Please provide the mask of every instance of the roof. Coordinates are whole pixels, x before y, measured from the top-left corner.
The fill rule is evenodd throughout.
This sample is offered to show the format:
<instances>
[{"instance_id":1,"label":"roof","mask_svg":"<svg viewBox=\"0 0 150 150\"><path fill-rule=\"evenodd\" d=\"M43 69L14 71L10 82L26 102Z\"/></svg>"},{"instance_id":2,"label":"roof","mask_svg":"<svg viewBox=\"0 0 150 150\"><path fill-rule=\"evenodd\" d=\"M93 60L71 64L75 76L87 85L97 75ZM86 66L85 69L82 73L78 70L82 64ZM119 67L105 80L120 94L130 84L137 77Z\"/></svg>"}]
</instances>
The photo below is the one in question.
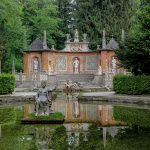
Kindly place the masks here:
<instances>
[{"instance_id":1,"label":"roof","mask_svg":"<svg viewBox=\"0 0 150 150\"><path fill-rule=\"evenodd\" d=\"M37 51L38 50L44 50L43 46L43 42L38 38L36 38L31 44L29 50L33 51L33 50ZM49 50L48 46L47 49Z\"/></svg>"},{"instance_id":2,"label":"roof","mask_svg":"<svg viewBox=\"0 0 150 150\"><path fill-rule=\"evenodd\" d=\"M106 46L106 49L114 50L119 48L119 44L116 42L114 38L112 38Z\"/></svg>"}]
</instances>

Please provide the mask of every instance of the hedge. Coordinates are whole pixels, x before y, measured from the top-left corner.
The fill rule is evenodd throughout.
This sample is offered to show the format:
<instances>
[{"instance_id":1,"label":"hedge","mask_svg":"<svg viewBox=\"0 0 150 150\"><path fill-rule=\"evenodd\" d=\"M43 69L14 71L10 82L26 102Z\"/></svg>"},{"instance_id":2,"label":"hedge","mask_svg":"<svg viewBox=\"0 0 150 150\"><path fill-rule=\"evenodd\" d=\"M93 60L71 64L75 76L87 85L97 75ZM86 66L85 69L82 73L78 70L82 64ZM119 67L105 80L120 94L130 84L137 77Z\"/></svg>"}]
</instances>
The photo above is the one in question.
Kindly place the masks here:
<instances>
[{"instance_id":1,"label":"hedge","mask_svg":"<svg viewBox=\"0 0 150 150\"><path fill-rule=\"evenodd\" d=\"M118 121L122 121L128 124L129 125L136 125L142 127L150 127L150 110L148 109L143 109L133 108L121 106L114 106L113 111L113 115L115 120Z\"/></svg>"},{"instance_id":2,"label":"hedge","mask_svg":"<svg viewBox=\"0 0 150 150\"><path fill-rule=\"evenodd\" d=\"M113 89L116 93L125 94L130 94L128 95L132 94L135 95L146 94L150 94L150 76L132 76L122 75L118 75L113 78Z\"/></svg>"},{"instance_id":3,"label":"hedge","mask_svg":"<svg viewBox=\"0 0 150 150\"><path fill-rule=\"evenodd\" d=\"M14 91L15 85L15 76L11 74L0 74L0 96L1 94L5 94L12 93Z\"/></svg>"}]
</instances>

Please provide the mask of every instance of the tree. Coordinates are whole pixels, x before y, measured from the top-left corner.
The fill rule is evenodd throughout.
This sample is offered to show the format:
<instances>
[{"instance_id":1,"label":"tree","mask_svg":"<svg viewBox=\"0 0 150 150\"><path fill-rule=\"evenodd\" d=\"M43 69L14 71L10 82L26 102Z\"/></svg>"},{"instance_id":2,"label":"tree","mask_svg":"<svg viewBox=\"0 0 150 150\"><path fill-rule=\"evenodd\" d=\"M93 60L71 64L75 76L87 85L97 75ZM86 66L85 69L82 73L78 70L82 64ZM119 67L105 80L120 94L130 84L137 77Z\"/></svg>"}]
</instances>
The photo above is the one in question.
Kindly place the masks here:
<instances>
[{"instance_id":1,"label":"tree","mask_svg":"<svg viewBox=\"0 0 150 150\"><path fill-rule=\"evenodd\" d=\"M43 31L46 30L47 32L48 45L50 48L53 44L54 45L58 48L61 48L62 46L60 39L62 39L64 35L63 34L60 27L61 27L62 22L58 15L58 9L57 4L55 1L49 0L43 0L45 1L37 0L24 0L26 1L21 1L23 6L23 14L24 12L23 20L22 20L27 30L28 40L29 38L31 42L32 41L36 38L38 37L42 39L43 39Z\"/></svg>"},{"instance_id":2,"label":"tree","mask_svg":"<svg viewBox=\"0 0 150 150\"><path fill-rule=\"evenodd\" d=\"M2 67L2 71L6 72L10 72L11 70L13 58L16 59L16 65L19 67L16 69L20 70L22 62L21 61L17 61L18 59L16 58L20 58L22 56L22 52L20 51L22 48L22 35L24 31L24 26L23 28L21 19L22 11L22 6L17 2L19 1L7 0L1 0L0 3L0 41L1 39L0 45L1 49Z\"/></svg>"},{"instance_id":3,"label":"tree","mask_svg":"<svg viewBox=\"0 0 150 150\"><path fill-rule=\"evenodd\" d=\"M138 75L142 74L146 75L150 75L150 35L150 2L148 2L141 5L141 10L139 14L138 15L139 24L138 28L134 34L129 37L125 42L125 43L121 45L120 50L119 48L116 52L117 56L121 63L121 67L122 66L125 68L130 70L134 75Z\"/></svg>"},{"instance_id":4,"label":"tree","mask_svg":"<svg viewBox=\"0 0 150 150\"><path fill-rule=\"evenodd\" d=\"M60 17L62 18L63 22L63 29L65 33L72 33L73 35L74 30L76 27L77 17L75 15L77 7L76 2L76 0L60 0L58 1L59 11Z\"/></svg>"},{"instance_id":5,"label":"tree","mask_svg":"<svg viewBox=\"0 0 150 150\"><path fill-rule=\"evenodd\" d=\"M95 48L96 46L97 45L101 43L102 32L105 27L107 37L111 38L112 34L119 42L121 35L121 30L123 29L128 33L135 19L135 10L137 7L137 0L136 1L132 0L116 0L118 1L112 0L98 0L94 1L90 0L76 0L77 6L76 16L77 18L77 22L76 26L81 32L82 33L86 32L89 36L89 38L91 42L91 48Z\"/></svg>"}]
</instances>

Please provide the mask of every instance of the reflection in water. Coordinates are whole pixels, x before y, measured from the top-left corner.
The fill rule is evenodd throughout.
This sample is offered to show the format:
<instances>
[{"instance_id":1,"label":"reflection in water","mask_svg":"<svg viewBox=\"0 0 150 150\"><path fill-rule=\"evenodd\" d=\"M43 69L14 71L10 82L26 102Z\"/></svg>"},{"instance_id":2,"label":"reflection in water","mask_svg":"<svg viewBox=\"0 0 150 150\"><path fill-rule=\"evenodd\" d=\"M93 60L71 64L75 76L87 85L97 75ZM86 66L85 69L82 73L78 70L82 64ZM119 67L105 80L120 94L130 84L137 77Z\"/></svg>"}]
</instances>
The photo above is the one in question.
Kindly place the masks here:
<instances>
[{"instance_id":1,"label":"reflection in water","mask_svg":"<svg viewBox=\"0 0 150 150\"><path fill-rule=\"evenodd\" d=\"M77 98L78 94L74 93L71 95L72 94L64 95L58 95L56 100L52 102L52 108L53 112L61 112L65 117L65 122L68 123L75 123L73 122L79 123L83 123L87 122L92 123L97 123L101 124L105 126L108 125L114 125L123 123L119 121L115 121L113 115L113 106L111 105L103 105L80 103ZM33 107L34 109L33 105L29 105L24 107L24 117L26 118L28 115L28 113L32 113L34 112Z\"/></svg>"},{"instance_id":2,"label":"reflection in water","mask_svg":"<svg viewBox=\"0 0 150 150\"><path fill-rule=\"evenodd\" d=\"M80 105L78 101L74 101L76 102L73 102L73 113L76 119L77 118L78 118L80 114Z\"/></svg>"},{"instance_id":3,"label":"reflection in water","mask_svg":"<svg viewBox=\"0 0 150 150\"><path fill-rule=\"evenodd\" d=\"M36 141L36 145L38 149L39 150L43 150L46 149L44 150L48 149L48 148L51 144L52 137L54 130L52 128L48 127L41 127L39 128L35 128L35 135Z\"/></svg>"},{"instance_id":4,"label":"reflection in water","mask_svg":"<svg viewBox=\"0 0 150 150\"><path fill-rule=\"evenodd\" d=\"M20 116L21 112L17 113L18 109L4 109L0 115L1 116L0 121L1 126L0 149L9 150L13 149L18 150L27 150L31 149L36 150L70 150L83 150L81 149L90 150L98 150L102 149L109 150L146 150L150 149L150 110L146 109L141 109L118 106L109 105L79 103L76 95L58 95L58 97L52 104L52 108L54 112L62 112L65 116L65 123L61 126L56 127L48 125L44 125L36 126L37 125L28 126L20 125L19 122L22 117ZM26 104L23 109L24 117L28 117L28 114L34 112L34 105L30 104ZM124 122L123 124L122 121L130 124L130 127L124 126ZM11 119L12 115L14 117L18 117L18 119L16 118ZM20 120L16 122L12 120ZM16 110L16 113L13 112Z\"/></svg>"}]
</instances>

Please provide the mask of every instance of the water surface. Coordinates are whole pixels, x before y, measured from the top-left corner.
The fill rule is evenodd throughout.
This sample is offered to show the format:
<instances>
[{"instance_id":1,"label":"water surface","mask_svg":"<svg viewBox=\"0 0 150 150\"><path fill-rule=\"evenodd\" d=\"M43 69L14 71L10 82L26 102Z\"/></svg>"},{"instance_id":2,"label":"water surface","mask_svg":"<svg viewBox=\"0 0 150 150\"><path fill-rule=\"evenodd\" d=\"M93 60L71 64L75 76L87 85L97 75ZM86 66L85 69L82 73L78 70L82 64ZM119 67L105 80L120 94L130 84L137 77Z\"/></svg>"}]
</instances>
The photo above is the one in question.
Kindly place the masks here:
<instances>
[{"instance_id":1,"label":"water surface","mask_svg":"<svg viewBox=\"0 0 150 150\"><path fill-rule=\"evenodd\" d=\"M65 121L63 125L21 125L20 120L27 117L29 113L34 112L34 104L23 104L19 106L6 106L0 107L0 149L3 150L51 150L90 150L150 150L150 110L148 106L129 105L123 104L124 105L116 104L111 104L96 102L96 103L88 101L89 102L80 102L77 98L78 94L68 95L70 94L58 94L56 99L52 102L52 108L54 112L62 112L65 117Z\"/></svg>"}]
</instances>

